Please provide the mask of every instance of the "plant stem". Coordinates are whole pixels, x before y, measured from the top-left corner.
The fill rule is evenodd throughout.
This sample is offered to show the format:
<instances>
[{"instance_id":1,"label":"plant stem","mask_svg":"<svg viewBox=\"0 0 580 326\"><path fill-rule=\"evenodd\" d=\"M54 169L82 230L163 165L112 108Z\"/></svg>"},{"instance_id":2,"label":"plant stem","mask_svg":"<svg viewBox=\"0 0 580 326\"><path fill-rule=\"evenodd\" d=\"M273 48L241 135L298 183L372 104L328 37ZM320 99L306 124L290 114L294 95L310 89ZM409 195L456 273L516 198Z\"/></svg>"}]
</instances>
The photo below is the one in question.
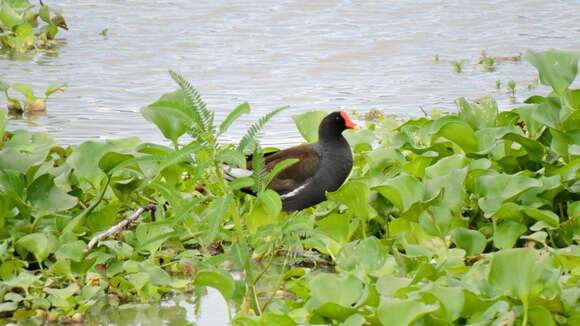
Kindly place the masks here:
<instances>
[{"instance_id":1,"label":"plant stem","mask_svg":"<svg viewBox=\"0 0 580 326\"><path fill-rule=\"evenodd\" d=\"M67 224L63 230L63 233L69 232L73 232L76 228L79 221L83 219L91 213L102 200L109 185L112 176L107 174L107 178L105 184L102 189L96 201L91 204L88 209L85 210L71 221ZM32 227L33 231L36 224L36 222Z\"/></svg>"},{"instance_id":2,"label":"plant stem","mask_svg":"<svg viewBox=\"0 0 580 326\"><path fill-rule=\"evenodd\" d=\"M528 302L527 297L526 297L522 299L523 307L524 311L523 312L524 315L523 316L522 326L527 326L528 316Z\"/></svg>"},{"instance_id":3,"label":"plant stem","mask_svg":"<svg viewBox=\"0 0 580 326\"><path fill-rule=\"evenodd\" d=\"M289 259L290 254L290 250L288 250L282 268L281 272L276 285L274 289L274 291L268 300L264 305L262 309L263 310L265 310L272 301L275 295L281 284Z\"/></svg>"},{"instance_id":4,"label":"plant stem","mask_svg":"<svg viewBox=\"0 0 580 326\"><path fill-rule=\"evenodd\" d=\"M253 282L252 286L255 286L259 280L265 273L268 270L272 263L275 255L274 250L274 245L272 245L272 253L270 258L263 270L258 274Z\"/></svg>"}]
</instances>

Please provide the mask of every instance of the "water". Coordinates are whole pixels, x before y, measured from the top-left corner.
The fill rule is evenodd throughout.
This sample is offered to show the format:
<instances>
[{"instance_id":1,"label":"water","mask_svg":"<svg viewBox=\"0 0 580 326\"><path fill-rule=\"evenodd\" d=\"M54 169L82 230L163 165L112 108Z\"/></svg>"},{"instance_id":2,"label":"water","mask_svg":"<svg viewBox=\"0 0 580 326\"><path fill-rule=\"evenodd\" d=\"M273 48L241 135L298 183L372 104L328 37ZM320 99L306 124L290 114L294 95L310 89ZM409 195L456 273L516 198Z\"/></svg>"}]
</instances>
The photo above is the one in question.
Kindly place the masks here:
<instances>
[{"instance_id":1,"label":"water","mask_svg":"<svg viewBox=\"0 0 580 326\"><path fill-rule=\"evenodd\" d=\"M30 59L11 60L5 55L0 56L0 78L9 82L22 82L32 85L37 92L42 92L52 82L65 82L70 86L64 94L57 93L49 100L47 115L10 120L9 127L50 132L61 143L74 143L89 140L137 136L146 141L162 141L162 134L140 116L139 108L153 102L163 93L177 88L166 71L173 69L180 72L197 87L210 108L216 111L219 121L238 104L248 101L253 112L235 125L223 141L237 141L250 124L270 110L287 104L291 107L268 125L263 143L284 146L302 141L288 116L314 109L367 111L374 108L403 117L421 115L420 106L427 111L434 109L455 110L454 100L461 95L472 98L489 94L496 96L502 108L510 108L511 100L505 87L498 91L494 86L497 79L504 85L513 78L517 84L516 101L520 102L530 94L526 87L537 77L532 66L524 62L504 62L493 72L480 72L473 67L483 49L491 56L514 56L529 49L539 51L551 48L580 51L580 1L489 1L448 3L440 1L405 2L339 1L282 2L267 5L259 1L228 2L214 1L204 3L189 1L110 1L64 0L47 4L62 9L71 30L59 32L59 49L32 55ZM469 59L464 73L454 73L450 61ZM433 60L436 53L440 59L439 65ZM109 30L106 36L99 35L103 29ZM6 107L2 96L0 107Z\"/></svg>"},{"instance_id":2,"label":"water","mask_svg":"<svg viewBox=\"0 0 580 326\"><path fill-rule=\"evenodd\" d=\"M365 112L373 108L402 117L421 116L421 109L455 111L454 99L463 96L471 98L494 95L503 109L508 109L534 92L548 93L547 88L530 91L526 88L537 78L534 68L526 62L503 62L492 72L479 72L474 65L483 50L492 56L515 56L528 50L540 51L552 48L580 52L580 1L470 1L462 2L422 1L391 2L369 1L320 1L267 3L260 1L170 1L66 0L56 1L44 0L49 5L62 9L70 30L59 31L59 48L16 59L0 54L0 78L11 83L18 82L29 84L40 94L50 83L63 82L69 85L65 93L57 93L49 99L47 115L11 119L8 127L50 132L60 143L67 144L91 140L137 136L146 141L160 142L164 139L155 126L141 118L139 108L155 101L162 94L177 88L166 71L173 69L183 74L202 94L209 107L217 112L218 121L239 104L248 101L253 111L235 124L223 141L237 141L243 134L246 127L271 110L288 104L290 108L275 118L264 132L263 144L283 147L302 142L289 116L311 110L355 110ZM201 310L201 317L191 317L191 309L184 303L186 319L202 325L221 324L211 318L218 315L225 324L222 299L215 294ZM516 98L511 98L505 86L499 90L495 87L496 79L506 86L509 79L517 83ZM468 59L464 72L455 74L451 62ZM6 107L5 98L0 97L0 107ZM106 36L100 35L103 29L109 30ZM436 53L441 61L435 64Z\"/></svg>"}]
</instances>

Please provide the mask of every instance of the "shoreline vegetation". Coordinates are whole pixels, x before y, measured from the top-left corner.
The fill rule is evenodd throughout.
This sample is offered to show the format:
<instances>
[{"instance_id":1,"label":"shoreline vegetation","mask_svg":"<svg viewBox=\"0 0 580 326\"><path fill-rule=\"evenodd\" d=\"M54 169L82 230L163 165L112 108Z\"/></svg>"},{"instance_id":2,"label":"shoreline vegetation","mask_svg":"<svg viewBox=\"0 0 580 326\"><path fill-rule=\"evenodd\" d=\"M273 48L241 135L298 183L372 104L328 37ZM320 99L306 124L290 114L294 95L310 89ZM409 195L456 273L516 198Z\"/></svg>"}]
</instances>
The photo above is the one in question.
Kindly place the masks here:
<instances>
[{"instance_id":1,"label":"shoreline vegetation","mask_svg":"<svg viewBox=\"0 0 580 326\"><path fill-rule=\"evenodd\" d=\"M256 139L264 125L286 107L274 110L252 125L237 145L220 144L219 139L251 107L246 103L237 106L219 126L194 87L176 72L169 72L179 88L140 110L145 118L155 124L173 146L145 143L133 138L59 146L49 134L6 129L6 110L0 111L0 293L0 322L19 322L28 320L79 323L98 319L100 312L137 303L152 304L179 292L201 297L206 287L216 288L224 298L232 325L290 325L313 324L352 325L580 325L580 89L569 89L577 74L579 54L552 50L540 53L529 52L522 56L538 70L541 83L552 87L551 94L530 96L522 106L502 112L492 97L456 100L458 113L399 121L371 110L361 130L345 132L354 154L354 166L350 178L322 204L291 214L284 214L279 196L265 187L275 174L293 162L281 162L270 174L260 171L229 183L223 179L221 164L243 167L248 154L253 154L256 167L264 151ZM292 117L306 142L316 141L318 124L326 112L314 111ZM251 186L258 196L248 195L239 190ZM486 55L482 64L495 65ZM179 142L186 134L191 143Z\"/></svg>"}]
</instances>

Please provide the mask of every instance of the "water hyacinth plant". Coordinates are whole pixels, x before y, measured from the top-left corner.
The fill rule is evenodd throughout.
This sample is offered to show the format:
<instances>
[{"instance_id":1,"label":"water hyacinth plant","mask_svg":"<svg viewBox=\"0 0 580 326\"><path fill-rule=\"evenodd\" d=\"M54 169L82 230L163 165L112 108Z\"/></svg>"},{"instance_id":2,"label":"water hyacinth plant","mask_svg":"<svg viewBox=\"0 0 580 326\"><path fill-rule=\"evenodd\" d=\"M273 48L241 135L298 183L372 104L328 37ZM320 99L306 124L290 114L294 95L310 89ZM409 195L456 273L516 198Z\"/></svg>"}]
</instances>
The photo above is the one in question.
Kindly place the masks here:
<instances>
[{"instance_id":1,"label":"water hyacinth plant","mask_svg":"<svg viewBox=\"0 0 580 326\"><path fill-rule=\"evenodd\" d=\"M37 112L42 112L46 111L46 102L49 96L58 91L64 92L67 86L66 84L56 83L49 85L45 92L45 98L39 98L36 97L32 88L26 84L16 83L11 86L7 83L1 80L0 81L0 92L4 92L7 102L7 108L9 113L16 114L20 114L24 112L30 113ZM10 96L8 92L10 88L22 94L24 97L23 101Z\"/></svg>"},{"instance_id":2,"label":"water hyacinth plant","mask_svg":"<svg viewBox=\"0 0 580 326\"><path fill-rule=\"evenodd\" d=\"M528 52L524 57L538 69L541 83L552 88L551 94L531 96L524 105L502 112L492 98L457 99L458 113L419 118L401 122L379 114L360 130L345 133L354 152L354 166L350 179L319 205L288 215L282 212L279 195L262 187L270 177L258 174L229 183L223 181L221 163L244 167L247 154L261 152L255 136L278 109L254 124L238 146L219 143L219 138L237 118L250 111L248 103L238 106L219 125L195 89L177 73L170 73L180 88L141 110L144 117L156 124L173 146L146 143L134 138L61 147L48 134L5 130L6 119L0 119L3 136L0 148L0 316L15 323L35 316L64 322L106 317L100 313L109 306L118 311L134 302L153 303L176 291L200 295L209 286L224 296L232 325L492 325L575 325L580 323L580 90L569 88L577 74L579 54L551 50L543 53ZM310 142L324 113L312 112L294 117L301 134ZM97 238L88 248L89 241L130 216L135 221L108 237ZM239 190L260 183L256 197ZM139 217L143 207L156 207Z\"/></svg>"},{"instance_id":3,"label":"water hyacinth plant","mask_svg":"<svg viewBox=\"0 0 580 326\"><path fill-rule=\"evenodd\" d=\"M12 50L19 52L24 52L36 48L44 48L54 45L54 40L56 35L60 29L68 30L66 22L60 11L54 9L46 5L41 0L38 8L27 0L2 0L0 3L0 44L2 48Z\"/></svg>"}]
</instances>

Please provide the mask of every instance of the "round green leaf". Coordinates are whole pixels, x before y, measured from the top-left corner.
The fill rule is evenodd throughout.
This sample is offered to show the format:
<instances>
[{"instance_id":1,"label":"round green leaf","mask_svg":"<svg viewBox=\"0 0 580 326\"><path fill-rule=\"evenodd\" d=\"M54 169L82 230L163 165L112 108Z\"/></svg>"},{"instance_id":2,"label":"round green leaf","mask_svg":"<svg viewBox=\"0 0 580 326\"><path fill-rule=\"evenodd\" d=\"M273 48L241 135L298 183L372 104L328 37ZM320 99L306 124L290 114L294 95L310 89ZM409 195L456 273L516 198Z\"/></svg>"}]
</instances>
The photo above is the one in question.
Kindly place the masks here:
<instances>
[{"instance_id":1,"label":"round green leaf","mask_svg":"<svg viewBox=\"0 0 580 326\"><path fill-rule=\"evenodd\" d=\"M218 290L226 300L230 300L232 298L234 291L234 281L231 275L227 272L223 271L219 272L209 271L202 271L197 273L194 282L195 285L202 286L207 286L212 287Z\"/></svg>"},{"instance_id":2,"label":"round green leaf","mask_svg":"<svg viewBox=\"0 0 580 326\"><path fill-rule=\"evenodd\" d=\"M46 235L39 233L31 233L33 234L28 234L19 239L15 244L24 247L28 251L33 254L39 263L46 259L49 253L49 241Z\"/></svg>"},{"instance_id":3,"label":"round green leaf","mask_svg":"<svg viewBox=\"0 0 580 326\"><path fill-rule=\"evenodd\" d=\"M53 176L49 174L44 174L34 180L32 184L28 187L27 194L27 198L36 209L39 216L43 216L72 208L77 204L77 198L67 194L55 185Z\"/></svg>"},{"instance_id":4,"label":"round green leaf","mask_svg":"<svg viewBox=\"0 0 580 326\"><path fill-rule=\"evenodd\" d=\"M545 85L551 86L558 95L563 96L566 90L575 78L578 70L578 65L579 53L554 50L550 50L539 53L528 51L524 58L537 68L539 73L541 83Z\"/></svg>"},{"instance_id":5,"label":"round green leaf","mask_svg":"<svg viewBox=\"0 0 580 326\"><path fill-rule=\"evenodd\" d=\"M312 143L318 141L318 131L319 125L322 120L328 113L324 111L311 111L303 114L297 115L292 116L292 120L293 119L300 133L307 142Z\"/></svg>"},{"instance_id":6,"label":"round green leaf","mask_svg":"<svg viewBox=\"0 0 580 326\"><path fill-rule=\"evenodd\" d=\"M521 235L527 231L527 227L519 222L511 220L506 220L500 223L494 233L493 238L494 246L499 249L508 249L513 247Z\"/></svg>"},{"instance_id":7,"label":"round green leaf","mask_svg":"<svg viewBox=\"0 0 580 326\"><path fill-rule=\"evenodd\" d=\"M438 309L440 305L436 304L429 305L415 299L384 298L381 302L378 309L378 315L380 320L383 325L396 326L406 326L411 325L422 316Z\"/></svg>"},{"instance_id":8,"label":"round green leaf","mask_svg":"<svg viewBox=\"0 0 580 326\"><path fill-rule=\"evenodd\" d=\"M476 230L471 230L463 227L459 227L454 229L451 233L451 238L457 247L464 249L466 252L466 256L473 256L482 253L485 248L487 242L485 236L480 232Z\"/></svg>"}]
</instances>

